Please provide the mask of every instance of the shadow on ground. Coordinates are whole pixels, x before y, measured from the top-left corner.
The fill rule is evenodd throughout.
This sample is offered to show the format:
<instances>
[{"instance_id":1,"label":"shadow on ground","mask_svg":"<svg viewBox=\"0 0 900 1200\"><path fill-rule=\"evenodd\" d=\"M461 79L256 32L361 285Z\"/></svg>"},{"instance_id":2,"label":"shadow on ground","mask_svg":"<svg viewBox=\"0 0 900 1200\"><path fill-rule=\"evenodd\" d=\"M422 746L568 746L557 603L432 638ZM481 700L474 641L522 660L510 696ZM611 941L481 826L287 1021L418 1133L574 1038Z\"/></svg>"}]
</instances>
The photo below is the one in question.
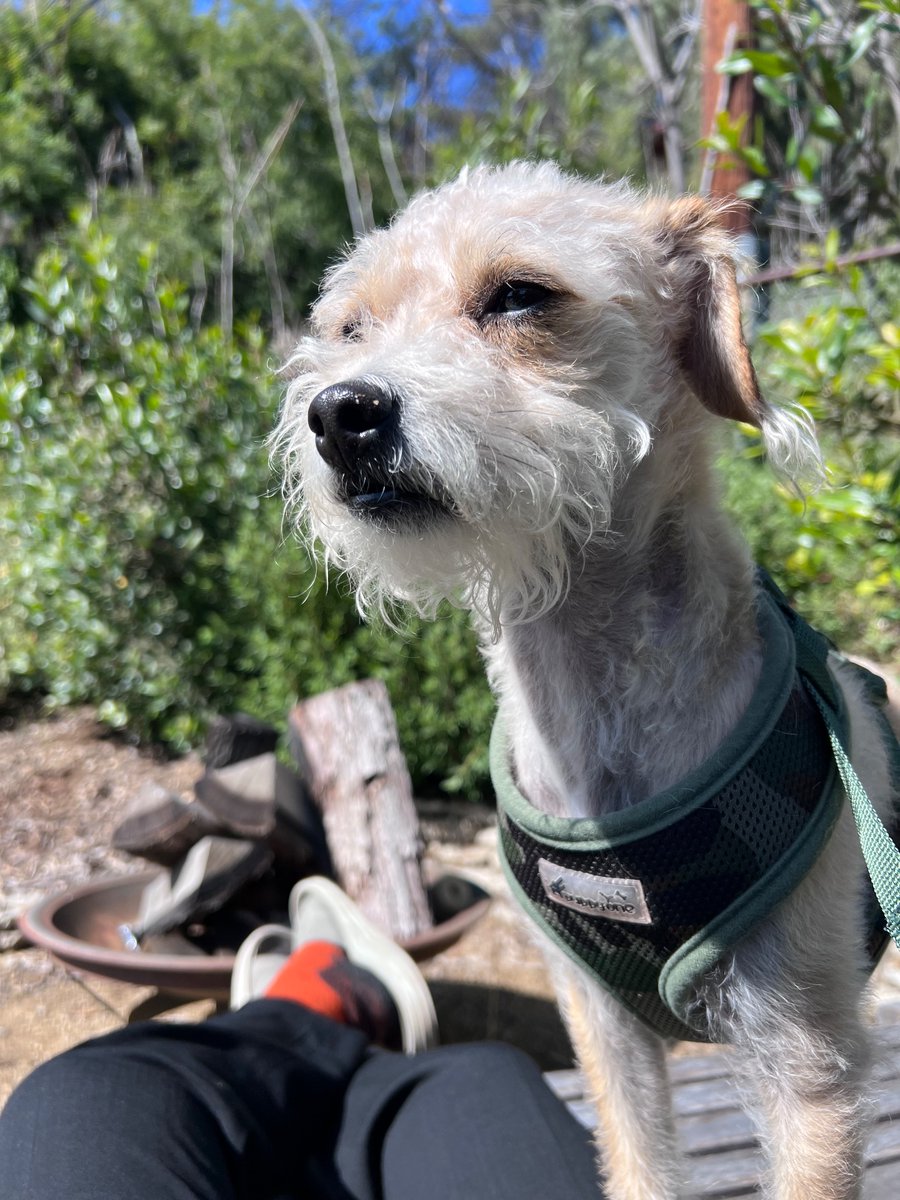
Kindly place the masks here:
<instances>
[{"instance_id":1,"label":"shadow on ground","mask_svg":"<svg viewBox=\"0 0 900 1200\"><path fill-rule=\"evenodd\" d=\"M571 1046L555 1005L548 1000L507 989L447 981L429 981L437 1012L442 1044L491 1040L497 1040L517 1046L533 1057L544 1071L570 1067L573 1062Z\"/></svg>"}]
</instances>

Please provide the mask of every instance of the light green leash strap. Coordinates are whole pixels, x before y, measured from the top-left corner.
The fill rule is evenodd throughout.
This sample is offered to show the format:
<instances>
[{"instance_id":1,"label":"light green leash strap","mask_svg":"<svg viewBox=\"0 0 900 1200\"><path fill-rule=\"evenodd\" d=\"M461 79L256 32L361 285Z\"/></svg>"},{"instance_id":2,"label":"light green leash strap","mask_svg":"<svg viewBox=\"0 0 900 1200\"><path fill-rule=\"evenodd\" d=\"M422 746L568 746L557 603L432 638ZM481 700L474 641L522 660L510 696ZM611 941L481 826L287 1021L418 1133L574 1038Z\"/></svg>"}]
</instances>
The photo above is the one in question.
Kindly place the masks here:
<instances>
[{"instance_id":1,"label":"light green leash strap","mask_svg":"<svg viewBox=\"0 0 900 1200\"><path fill-rule=\"evenodd\" d=\"M844 748L834 724L833 715L814 687L810 686L810 691L823 716L831 743L835 761L854 814L863 855L877 899L886 918L887 930L895 944L900 946L900 852L874 808Z\"/></svg>"}]
</instances>

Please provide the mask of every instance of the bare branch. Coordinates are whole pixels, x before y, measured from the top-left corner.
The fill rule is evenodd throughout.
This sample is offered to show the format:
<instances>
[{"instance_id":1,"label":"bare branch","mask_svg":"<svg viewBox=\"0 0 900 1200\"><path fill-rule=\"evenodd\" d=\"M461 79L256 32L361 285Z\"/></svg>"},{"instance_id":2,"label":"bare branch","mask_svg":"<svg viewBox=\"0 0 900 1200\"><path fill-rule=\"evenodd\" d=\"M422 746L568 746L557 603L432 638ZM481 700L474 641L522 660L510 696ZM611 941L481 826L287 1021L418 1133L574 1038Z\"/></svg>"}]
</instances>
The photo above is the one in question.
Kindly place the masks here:
<instances>
[{"instance_id":1,"label":"bare branch","mask_svg":"<svg viewBox=\"0 0 900 1200\"><path fill-rule=\"evenodd\" d=\"M140 189L145 191L144 163L142 150L135 125L130 116L118 100L114 100L112 106L113 112L122 127L123 135L131 173Z\"/></svg>"},{"instance_id":2,"label":"bare branch","mask_svg":"<svg viewBox=\"0 0 900 1200\"><path fill-rule=\"evenodd\" d=\"M223 208L220 259L219 301L220 321L225 338L230 340L233 330L233 287L236 225L253 190L264 176L280 149L303 104L303 99L297 98L287 105L279 121L241 180L241 172L231 148L226 122L209 65L204 62L201 68L206 86L212 101L211 115L216 131L216 139L220 165L228 187L228 196ZM273 321L278 307L277 301L273 306ZM272 263L263 260L268 273Z\"/></svg>"},{"instance_id":3,"label":"bare branch","mask_svg":"<svg viewBox=\"0 0 900 1200\"><path fill-rule=\"evenodd\" d=\"M700 194L706 196L711 190L718 152L710 147L706 151L698 189ZM716 100L713 128L705 132L707 137L715 133L715 123L720 114L727 111L731 86L731 77L724 74L720 76L719 88ZM727 29L722 56L723 61L728 59L733 52L737 38L738 30L736 23L731 23Z\"/></svg>"},{"instance_id":4,"label":"bare branch","mask_svg":"<svg viewBox=\"0 0 900 1200\"><path fill-rule=\"evenodd\" d=\"M467 56L479 69L493 78L498 79L503 75L502 69L490 61L478 48L471 39L458 28L452 21L446 0L435 0L435 7L441 19L441 22L448 39L464 52Z\"/></svg>"},{"instance_id":5,"label":"bare branch","mask_svg":"<svg viewBox=\"0 0 900 1200\"><path fill-rule=\"evenodd\" d=\"M367 110L377 129L379 151L396 207L401 208L407 203L408 195L398 167L391 134L390 123L396 103L396 94L387 106L377 104L373 91L366 83L363 89Z\"/></svg>"},{"instance_id":6,"label":"bare branch","mask_svg":"<svg viewBox=\"0 0 900 1200\"><path fill-rule=\"evenodd\" d=\"M612 6L622 19L643 68L654 91L656 113L661 126L670 186L675 193L683 192L685 185L683 142L677 105L677 100L683 85L672 73L667 64L652 10L646 0L610 0Z\"/></svg>"},{"instance_id":7,"label":"bare branch","mask_svg":"<svg viewBox=\"0 0 900 1200\"><path fill-rule=\"evenodd\" d=\"M278 124L272 132L246 175L243 183L236 193L234 200L236 217L239 218L249 196L278 153L303 104L303 99L297 98L287 106Z\"/></svg>"},{"instance_id":8,"label":"bare branch","mask_svg":"<svg viewBox=\"0 0 900 1200\"><path fill-rule=\"evenodd\" d=\"M326 104L339 163L351 225L355 237L361 237L368 229L363 210L356 175L341 109L336 69L330 47L319 25L305 7L300 6L297 10L309 29L323 68Z\"/></svg>"},{"instance_id":9,"label":"bare branch","mask_svg":"<svg viewBox=\"0 0 900 1200\"><path fill-rule=\"evenodd\" d=\"M678 40L678 47L672 60L671 71L675 89L674 100L679 102L689 76L694 57L697 40L702 26L701 17L701 0L694 0L691 8L685 8L674 40Z\"/></svg>"},{"instance_id":10,"label":"bare branch","mask_svg":"<svg viewBox=\"0 0 900 1200\"><path fill-rule=\"evenodd\" d=\"M192 327L195 332L199 330L208 292L207 278L202 256L197 255L193 262L194 292L190 306L190 318Z\"/></svg>"},{"instance_id":11,"label":"bare branch","mask_svg":"<svg viewBox=\"0 0 900 1200\"><path fill-rule=\"evenodd\" d=\"M892 42L890 32L886 29L882 28L877 31L875 42L875 54L887 87L889 99L894 115L894 152L900 159L900 73L898 69L896 52L897 48L896 42Z\"/></svg>"},{"instance_id":12,"label":"bare branch","mask_svg":"<svg viewBox=\"0 0 900 1200\"><path fill-rule=\"evenodd\" d=\"M265 229L259 224L251 206L244 213L244 219L251 233L259 244L263 260L269 290L273 340L279 343L284 339L286 328L284 305L284 291L278 267L271 222L266 211L264 224Z\"/></svg>"}]
</instances>

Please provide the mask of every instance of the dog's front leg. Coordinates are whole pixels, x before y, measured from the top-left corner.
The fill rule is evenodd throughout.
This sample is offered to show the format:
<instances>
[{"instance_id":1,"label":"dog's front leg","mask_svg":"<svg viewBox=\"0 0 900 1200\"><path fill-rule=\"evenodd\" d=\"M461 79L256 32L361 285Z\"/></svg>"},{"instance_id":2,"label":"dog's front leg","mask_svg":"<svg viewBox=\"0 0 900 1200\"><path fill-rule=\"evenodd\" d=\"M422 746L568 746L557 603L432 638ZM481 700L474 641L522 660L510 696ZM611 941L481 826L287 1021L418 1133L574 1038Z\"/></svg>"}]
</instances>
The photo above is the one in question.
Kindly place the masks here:
<instances>
[{"instance_id":1,"label":"dog's front leg","mask_svg":"<svg viewBox=\"0 0 900 1200\"><path fill-rule=\"evenodd\" d=\"M766 1194L774 1200L857 1200L861 1193L863 1156L868 1112L865 1083L868 1056L866 1036L859 1022L845 1020L839 1028L820 1013L817 1020L808 1021L794 1014L757 1022L740 1047L745 1056L745 1079L753 1085L761 1103L770 1179Z\"/></svg>"},{"instance_id":2,"label":"dog's front leg","mask_svg":"<svg viewBox=\"0 0 900 1200\"><path fill-rule=\"evenodd\" d=\"M865 980L860 931L857 833L847 805L818 863L774 918L742 942L710 993L713 1012L722 1023L721 1036L735 1045L745 1058L744 1078L755 1087L762 1104L771 1178L768 1194L776 1200L855 1200L861 1193L863 1152L870 1116L867 1081L871 1046L861 1018L861 995Z\"/></svg>"},{"instance_id":3,"label":"dog's front leg","mask_svg":"<svg viewBox=\"0 0 900 1200\"><path fill-rule=\"evenodd\" d=\"M736 969L724 988L732 1015L728 1036L744 1059L743 1080L754 1089L761 1106L770 1180L764 1194L774 1200L856 1200L861 1195L863 1154L870 1113L867 1092L869 1042L858 1013L859 999L837 969L829 971L820 960L818 973L803 974L782 986L755 975L761 956L747 964L747 955L740 966L752 968L746 977Z\"/></svg>"},{"instance_id":4,"label":"dog's front leg","mask_svg":"<svg viewBox=\"0 0 900 1200\"><path fill-rule=\"evenodd\" d=\"M607 1196L612 1200L675 1200L679 1193L679 1174L663 1042L559 952L554 950L549 957L564 1017L598 1117L597 1135Z\"/></svg>"}]
</instances>

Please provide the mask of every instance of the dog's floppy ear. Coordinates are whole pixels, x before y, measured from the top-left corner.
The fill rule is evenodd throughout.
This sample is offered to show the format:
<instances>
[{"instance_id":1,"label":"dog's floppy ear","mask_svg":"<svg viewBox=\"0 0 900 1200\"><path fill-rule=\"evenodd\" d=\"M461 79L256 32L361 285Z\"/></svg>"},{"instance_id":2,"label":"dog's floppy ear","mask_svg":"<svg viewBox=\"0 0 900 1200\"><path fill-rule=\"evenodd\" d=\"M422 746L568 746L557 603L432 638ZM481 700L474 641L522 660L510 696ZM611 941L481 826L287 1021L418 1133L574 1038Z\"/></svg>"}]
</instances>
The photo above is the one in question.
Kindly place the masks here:
<instances>
[{"instance_id":1,"label":"dog's floppy ear","mask_svg":"<svg viewBox=\"0 0 900 1200\"><path fill-rule=\"evenodd\" d=\"M669 275L668 289L682 318L675 332L677 358L696 395L707 408L718 415L760 426L769 409L759 390L757 379L742 331L740 302L730 241L721 221L721 210L699 197L684 196L664 205L655 232L663 244L665 268Z\"/></svg>"}]
</instances>

